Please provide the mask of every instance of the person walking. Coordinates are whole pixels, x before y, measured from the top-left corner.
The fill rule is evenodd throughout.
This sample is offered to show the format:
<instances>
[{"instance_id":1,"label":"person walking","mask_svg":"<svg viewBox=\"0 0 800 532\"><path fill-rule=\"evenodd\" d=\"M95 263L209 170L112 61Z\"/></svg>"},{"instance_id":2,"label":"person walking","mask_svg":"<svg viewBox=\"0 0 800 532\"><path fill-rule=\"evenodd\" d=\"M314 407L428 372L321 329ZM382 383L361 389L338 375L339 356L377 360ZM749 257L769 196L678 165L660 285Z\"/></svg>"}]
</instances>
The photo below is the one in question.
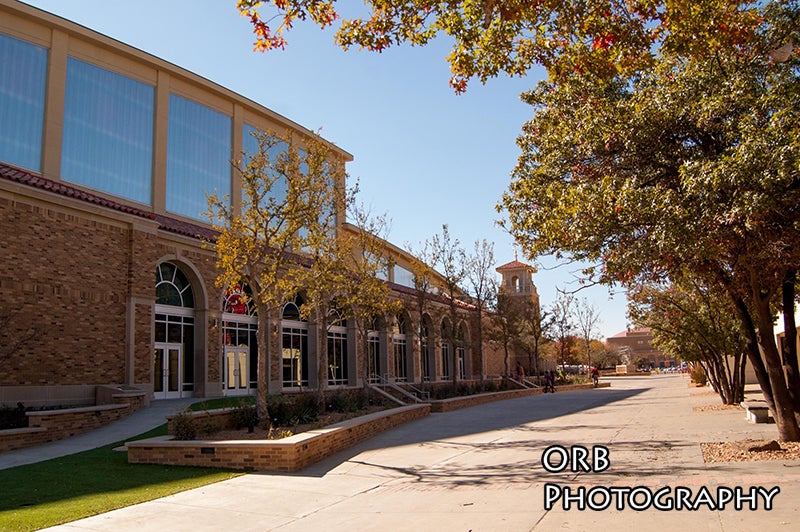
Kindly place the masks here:
<instances>
[{"instance_id":1,"label":"person walking","mask_svg":"<svg viewBox=\"0 0 800 532\"><path fill-rule=\"evenodd\" d=\"M545 388L544 392L547 393L549 390L551 393L555 393L554 383L555 379L555 373L549 370L545 372Z\"/></svg>"}]
</instances>

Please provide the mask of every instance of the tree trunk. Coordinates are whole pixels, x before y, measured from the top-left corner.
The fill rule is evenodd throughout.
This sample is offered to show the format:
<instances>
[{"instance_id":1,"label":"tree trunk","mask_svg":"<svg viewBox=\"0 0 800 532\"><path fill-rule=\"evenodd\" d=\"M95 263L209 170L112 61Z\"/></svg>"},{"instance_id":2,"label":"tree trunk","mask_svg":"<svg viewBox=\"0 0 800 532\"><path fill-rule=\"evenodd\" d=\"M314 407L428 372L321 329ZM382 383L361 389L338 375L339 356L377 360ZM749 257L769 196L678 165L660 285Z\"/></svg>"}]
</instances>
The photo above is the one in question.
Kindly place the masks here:
<instances>
[{"instance_id":1,"label":"tree trunk","mask_svg":"<svg viewBox=\"0 0 800 532\"><path fill-rule=\"evenodd\" d=\"M757 340L763 357L772 391L773 403L773 415L779 432L779 436L782 441L800 441L800 431L785 378L784 373L774 336L772 316L768 297L764 296L754 290L753 298L758 324Z\"/></svg>"},{"instance_id":2,"label":"tree trunk","mask_svg":"<svg viewBox=\"0 0 800 532\"><path fill-rule=\"evenodd\" d=\"M267 386L268 360L268 331L269 325L267 308L258 308L258 323L256 335L257 339L257 384L256 407L260 427L268 430L271 426L271 420L266 398L268 390Z\"/></svg>"},{"instance_id":3,"label":"tree trunk","mask_svg":"<svg viewBox=\"0 0 800 532\"><path fill-rule=\"evenodd\" d=\"M794 314L795 310L795 287L797 280L796 270L789 270L785 277L782 288L782 306L785 336L784 341L782 363L786 376L790 398L796 414L800 414L800 372L798 368L797 343L797 327Z\"/></svg>"},{"instance_id":4,"label":"tree trunk","mask_svg":"<svg viewBox=\"0 0 800 532\"><path fill-rule=\"evenodd\" d=\"M317 357L318 366L317 407L319 414L325 413L325 390L328 379L328 346L327 313L321 307L317 307Z\"/></svg>"}]
</instances>

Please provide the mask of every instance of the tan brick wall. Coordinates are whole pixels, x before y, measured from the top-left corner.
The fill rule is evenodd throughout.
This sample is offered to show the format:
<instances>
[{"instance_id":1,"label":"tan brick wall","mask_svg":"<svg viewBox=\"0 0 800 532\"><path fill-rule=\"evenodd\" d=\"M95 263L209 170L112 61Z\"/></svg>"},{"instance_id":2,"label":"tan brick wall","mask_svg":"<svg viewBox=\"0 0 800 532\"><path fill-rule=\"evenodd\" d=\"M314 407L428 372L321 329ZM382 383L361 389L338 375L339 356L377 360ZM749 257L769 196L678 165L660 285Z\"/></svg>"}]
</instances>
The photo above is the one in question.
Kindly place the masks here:
<instances>
[{"instance_id":1,"label":"tan brick wall","mask_svg":"<svg viewBox=\"0 0 800 532\"><path fill-rule=\"evenodd\" d=\"M16 313L14 334L21 334L33 325L41 331L34 340L25 345L17 355L5 361L4 371L0 372L0 385L15 386L121 382L123 374L125 323L125 274L127 267L127 231L117 225L110 225L88 217L80 217L57 207L45 207L34 202L12 201L0 200L0 244L3 266L0 270L0 300Z\"/></svg>"}]
</instances>

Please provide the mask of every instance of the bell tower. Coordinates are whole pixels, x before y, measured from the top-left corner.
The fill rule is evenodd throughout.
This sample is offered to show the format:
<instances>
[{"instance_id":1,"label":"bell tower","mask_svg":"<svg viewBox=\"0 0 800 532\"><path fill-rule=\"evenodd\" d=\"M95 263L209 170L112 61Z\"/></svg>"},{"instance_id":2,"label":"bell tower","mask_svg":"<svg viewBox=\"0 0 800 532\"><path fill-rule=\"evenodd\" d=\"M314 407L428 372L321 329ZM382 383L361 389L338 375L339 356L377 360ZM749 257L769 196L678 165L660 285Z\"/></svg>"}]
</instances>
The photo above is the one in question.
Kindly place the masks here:
<instances>
[{"instance_id":1,"label":"bell tower","mask_svg":"<svg viewBox=\"0 0 800 532\"><path fill-rule=\"evenodd\" d=\"M496 271L502 275L502 290L507 294L511 296L523 298L530 298L532 304L539 305L539 296L531 275L537 271L534 267L516 260L496 268Z\"/></svg>"}]
</instances>

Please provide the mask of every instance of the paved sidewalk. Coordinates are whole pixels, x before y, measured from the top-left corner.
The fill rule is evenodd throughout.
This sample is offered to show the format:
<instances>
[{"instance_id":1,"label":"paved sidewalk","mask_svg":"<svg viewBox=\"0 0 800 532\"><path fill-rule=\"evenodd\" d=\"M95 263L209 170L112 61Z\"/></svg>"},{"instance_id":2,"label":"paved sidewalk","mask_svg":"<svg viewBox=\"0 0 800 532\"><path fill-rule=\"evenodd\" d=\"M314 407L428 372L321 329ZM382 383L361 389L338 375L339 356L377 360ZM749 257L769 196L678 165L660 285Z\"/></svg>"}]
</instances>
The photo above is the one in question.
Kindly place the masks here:
<instances>
[{"instance_id":1,"label":"paved sidewalk","mask_svg":"<svg viewBox=\"0 0 800 532\"><path fill-rule=\"evenodd\" d=\"M426 418L388 431L296 474L251 474L61 526L54 530L141 531L145 530L198 531L225 529L299 531L317 530L354 532L363 530L424 531L635 530L796 530L800 522L800 463L783 461L715 464L704 464L698 442L776 437L775 425L748 425L742 411L692 412L692 406L714 404L719 400L706 392L688 388L688 380L678 374L613 380L611 388L558 393L498 402ZM716 495L717 487L781 489L772 499L773 509L767 512L761 499L756 510L736 511L730 502L724 510L710 510L706 504L695 511L675 511L615 509L613 505L603 511L564 509L560 501L545 510L545 487L548 483L572 489L602 487L656 489L683 487L697 497L704 487ZM608 446L610 465L605 472L548 473L542 466L542 452L554 444L565 446Z\"/></svg>"},{"instance_id":2,"label":"paved sidewalk","mask_svg":"<svg viewBox=\"0 0 800 532\"><path fill-rule=\"evenodd\" d=\"M7 452L0 454L0 470L68 455L96 448L127 439L143 433L162 425L166 422L166 416L181 411L194 402L203 399L176 399L151 402L149 407L141 409L127 417L90 432L70 438L34 447Z\"/></svg>"}]
</instances>

